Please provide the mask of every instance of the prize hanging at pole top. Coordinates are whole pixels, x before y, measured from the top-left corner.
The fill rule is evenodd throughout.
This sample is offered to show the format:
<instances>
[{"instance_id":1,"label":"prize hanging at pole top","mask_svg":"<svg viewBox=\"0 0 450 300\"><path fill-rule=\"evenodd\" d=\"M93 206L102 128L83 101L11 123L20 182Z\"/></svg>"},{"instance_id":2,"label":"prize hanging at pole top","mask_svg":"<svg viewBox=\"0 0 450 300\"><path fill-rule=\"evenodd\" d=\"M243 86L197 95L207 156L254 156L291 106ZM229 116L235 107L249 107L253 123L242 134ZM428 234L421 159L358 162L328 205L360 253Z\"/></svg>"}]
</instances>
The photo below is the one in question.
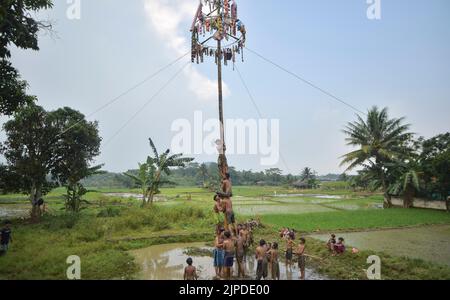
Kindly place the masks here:
<instances>
[{"instance_id":1,"label":"prize hanging at pole top","mask_svg":"<svg viewBox=\"0 0 450 300\"><path fill-rule=\"evenodd\" d=\"M201 0L191 28L192 36L192 43L191 54L192 62L198 64L204 62L205 57L214 57L216 63L218 63L219 59L223 59L225 65L227 66L229 62L232 62L234 70L234 64L239 56L244 62L243 50L245 46L246 38L246 29L244 24L238 18L238 9L236 0ZM209 44L210 41L225 41L223 47L219 48Z\"/></svg>"}]
</instances>

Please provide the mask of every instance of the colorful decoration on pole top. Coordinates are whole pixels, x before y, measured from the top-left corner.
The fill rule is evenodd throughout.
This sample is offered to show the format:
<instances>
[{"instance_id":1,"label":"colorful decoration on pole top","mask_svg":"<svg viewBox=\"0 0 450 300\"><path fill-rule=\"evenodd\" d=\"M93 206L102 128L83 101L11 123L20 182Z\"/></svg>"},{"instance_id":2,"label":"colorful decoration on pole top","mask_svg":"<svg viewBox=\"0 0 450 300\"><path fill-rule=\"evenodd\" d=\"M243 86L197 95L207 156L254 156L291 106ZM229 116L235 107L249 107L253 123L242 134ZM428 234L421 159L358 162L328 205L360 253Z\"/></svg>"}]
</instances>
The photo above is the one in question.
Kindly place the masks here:
<instances>
[{"instance_id":1,"label":"colorful decoration on pole top","mask_svg":"<svg viewBox=\"0 0 450 300\"><path fill-rule=\"evenodd\" d=\"M238 6L236 0L201 0L191 27L192 39L191 57L193 62L198 64L204 62L205 57L214 57L216 65L221 58L226 66L232 61L233 67L239 55L244 62L243 48L244 50L246 39L246 28L242 21L238 18ZM224 42L223 46L218 47L212 43L213 41L218 42Z\"/></svg>"}]
</instances>

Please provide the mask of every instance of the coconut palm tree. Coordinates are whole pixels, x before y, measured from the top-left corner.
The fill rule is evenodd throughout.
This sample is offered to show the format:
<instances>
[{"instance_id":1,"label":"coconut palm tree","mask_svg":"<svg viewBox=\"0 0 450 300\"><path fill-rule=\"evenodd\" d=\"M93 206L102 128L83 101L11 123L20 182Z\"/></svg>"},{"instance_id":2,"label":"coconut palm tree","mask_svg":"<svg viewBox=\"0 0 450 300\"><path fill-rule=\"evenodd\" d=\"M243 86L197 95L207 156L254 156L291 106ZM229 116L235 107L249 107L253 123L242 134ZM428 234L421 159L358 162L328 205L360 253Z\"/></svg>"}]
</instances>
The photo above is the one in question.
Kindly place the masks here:
<instances>
[{"instance_id":1,"label":"coconut palm tree","mask_svg":"<svg viewBox=\"0 0 450 300\"><path fill-rule=\"evenodd\" d=\"M209 174L207 165L204 163L202 164L201 164L198 170L198 174L202 179L202 184L203 188L208 188Z\"/></svg>"},{"instance_id":2,"label":"coconut palm tree","mask_svg":"<svg viewBox=\"0 0 450 300\"><path fill-rule=\"evenodd\" d=\"M302 171L301 176L300 174L301 181L302 181L308 185L308 188L312 188L315 187L316 183L316 173L311 168L307 167L305 167Z\"/></svg>"},{"instance_id":3,"label":"coconut palm tree","mask_svg":"<svg viewBox=\"0 0 450 300\"><path fill-rule=\"evenodd\" d=\"M418 171L418 166L413 162L398 162L393 165L395 169L396 175L397 180L390 186L389 190L390 194L397 195L403 194L403 204L404 208L411 208L413 205L413 200L416 192L420 191L421 187L420 180L422 173Z\"/></svg>"},{"instance_id":4,"label":"coconut palm tree","mask_svg":"<svg viewBox=\"0 0 450 300\"><path fill-rule=\"evenodd\" d=\"M404 123L405 118L389 119L387 107L381 110L376 106L369 110L366 120L358 115L358 121L349 123L343 131L347 136L346 141L349 146L357 147L358 149L343 156L343 160L341 165L349 165L347 171L370 163L371 170L376 173L384 194L384 206L388 208L393 206L392 205L388 190L389 186L388 178L389 176L386 164L405 156L407 149L406 144L412 135L409 131L410 125Z\"/></svg>"}]
</instances>

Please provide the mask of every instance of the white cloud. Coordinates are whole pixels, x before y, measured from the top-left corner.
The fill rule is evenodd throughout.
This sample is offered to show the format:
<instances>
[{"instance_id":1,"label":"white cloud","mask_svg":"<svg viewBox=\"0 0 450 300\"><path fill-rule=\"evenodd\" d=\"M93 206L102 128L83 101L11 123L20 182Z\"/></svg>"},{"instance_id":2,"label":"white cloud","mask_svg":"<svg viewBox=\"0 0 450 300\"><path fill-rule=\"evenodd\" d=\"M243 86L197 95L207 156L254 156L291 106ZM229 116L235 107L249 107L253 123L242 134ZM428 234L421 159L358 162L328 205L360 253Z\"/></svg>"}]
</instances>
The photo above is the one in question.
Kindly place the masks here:
<instances>
[{"instance_id":1,"label":"white cloud","mask_svg":"<svg viewBox=\"0 0 450 300\"><path fill-rule=\"evenodd\" d=\"M160 40L165 43L165 46L177 56L181 56L190 50L190 40L186 38L188 34L190 26L198 6L199 0L144 0L145 11L149 19L152 28L157 34ZM212 80L203 75L194 66L190 66L183 71L188 81L188 88L201 100L208 101L217 99L217 80ZM230 91L225 82L223 85L223 92L225 97L229 96Z\"/></svg>"}]
</instances>

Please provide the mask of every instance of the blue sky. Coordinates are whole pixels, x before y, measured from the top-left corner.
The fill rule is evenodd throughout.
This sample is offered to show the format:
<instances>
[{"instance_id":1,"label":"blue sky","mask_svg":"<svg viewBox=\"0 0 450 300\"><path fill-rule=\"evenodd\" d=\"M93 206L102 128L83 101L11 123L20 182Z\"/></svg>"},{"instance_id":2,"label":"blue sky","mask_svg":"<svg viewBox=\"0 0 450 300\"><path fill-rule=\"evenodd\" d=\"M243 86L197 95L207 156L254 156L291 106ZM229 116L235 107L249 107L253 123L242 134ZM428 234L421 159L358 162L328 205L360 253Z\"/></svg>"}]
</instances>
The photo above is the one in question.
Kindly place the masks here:
<instances>
[{"instance_id":1,"label":"blue sky","mask_svg":"<svg viewBox=\"0 0 450 300\"><path fill-rule=\"evenodd\" d=\"M450 86L450 2L446 0L381 0L382 20L369 20L366 15L368 6L365 0L283 0L239 0L239 13L248 30L247 46L361 109L366 110L373 105L388 106L393 117L406 116L416 134L429 137L449 130ZM40 38L40 52L13 49L13 62L30 85L30 93L37 95L40 104L49 109L65 106L73 107L88 115L99 107L189 49L189 28L198 0L81 0L81 20L70 20L66 18L67 1L57 1L53 10L40 13L39 17L53 21L56 35L43 34ZM245 62L237 65L265 117L280 119L281 152L288 166L280 161L278 168L296 174L306 165L321 173L340 172L339 157L350 150L345 144L342 129L348 121L354 120L355 112L268 64L246 51ZM151 136L161 148L169 147L172 139L171 124L177 118L193 119L194 111L201 110L206 118L217 117L214 84L216 77L214 62L199 66L190 66L122 132L103 148L98 161L111 171L122 171L135 167L150 151L147 140ZM102 137L107 140L182 66L182 62L123 98L115 104L90 119L99 121ZM236 73L229 67L223 71L226 86L225 111L226 118L259 118ZM229 158L231 164L240 169L262 170L258 156L233 156ZM196 157L198 161L215 161L215 156L201 155Z\"/></svg>"}]
</instances>

